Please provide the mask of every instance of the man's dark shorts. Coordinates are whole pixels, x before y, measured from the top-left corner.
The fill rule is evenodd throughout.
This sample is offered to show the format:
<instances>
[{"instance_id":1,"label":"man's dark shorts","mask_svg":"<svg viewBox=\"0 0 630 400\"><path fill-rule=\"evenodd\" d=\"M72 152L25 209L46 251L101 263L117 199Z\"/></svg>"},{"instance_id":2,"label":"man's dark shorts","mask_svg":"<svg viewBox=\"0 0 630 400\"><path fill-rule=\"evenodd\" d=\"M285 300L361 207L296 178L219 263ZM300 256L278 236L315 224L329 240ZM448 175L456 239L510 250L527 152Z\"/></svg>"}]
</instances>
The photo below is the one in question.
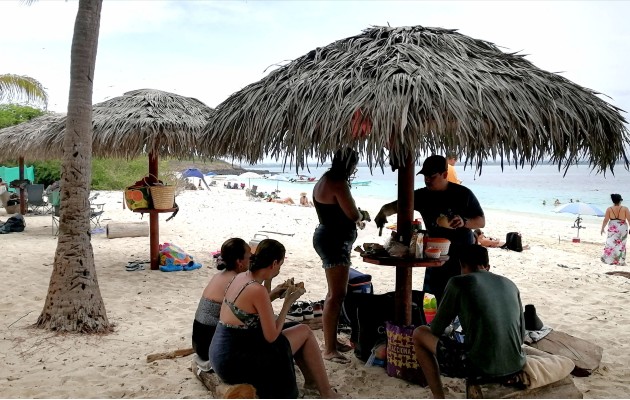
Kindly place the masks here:
<instances>
[{"instance_id":1,"label":"man's dark shorts","mask_svg":"<svg viewBox=\"0 0 630 400\"><path fill-rule=\"evenodd\" d=\"M456 378L465 378L468 376L467 369L467 355L463 343L460 343L446 335L442 335L438 341L436 351L436 356L440 370L440 373L445 376Z\"/></svg>"}]
</instances>

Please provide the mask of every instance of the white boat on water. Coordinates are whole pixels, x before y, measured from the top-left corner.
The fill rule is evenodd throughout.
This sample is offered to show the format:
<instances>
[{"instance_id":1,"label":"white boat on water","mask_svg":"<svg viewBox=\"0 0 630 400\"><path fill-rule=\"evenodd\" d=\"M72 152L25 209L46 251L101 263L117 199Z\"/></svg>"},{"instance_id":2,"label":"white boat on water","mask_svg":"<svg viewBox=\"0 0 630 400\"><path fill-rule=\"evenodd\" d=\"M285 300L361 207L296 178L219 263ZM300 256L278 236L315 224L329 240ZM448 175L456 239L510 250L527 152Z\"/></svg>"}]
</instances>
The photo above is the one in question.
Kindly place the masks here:
<instances>
[{"instance_id":1,"label":"white boat on water","mask_svg":"<svg viewBox=\"0 0 630 400\"><path fill-rule=\"evenodd\" d=\"M304 175L298 175L294 178L290 178L289 181L293 183L298 183L315 184L318 180L317 178Z\"/></svg>"}]
</instances>

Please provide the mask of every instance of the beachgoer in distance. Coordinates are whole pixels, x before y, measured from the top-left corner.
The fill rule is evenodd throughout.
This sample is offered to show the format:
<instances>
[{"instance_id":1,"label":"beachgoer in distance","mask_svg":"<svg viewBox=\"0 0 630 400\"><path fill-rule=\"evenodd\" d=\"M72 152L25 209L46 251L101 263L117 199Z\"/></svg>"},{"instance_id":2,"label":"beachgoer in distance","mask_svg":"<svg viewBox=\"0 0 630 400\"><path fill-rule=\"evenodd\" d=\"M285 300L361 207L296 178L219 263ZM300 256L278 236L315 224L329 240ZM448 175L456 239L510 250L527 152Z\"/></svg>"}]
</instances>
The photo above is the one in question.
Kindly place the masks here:
<instances>
[{"instance_id":1,"label":"beachgoer in distance","mask_svg":"<svg viewBox=\"0 0 630 400\"><path fill-rule=\"evenodd\" d=\"M350 346L339 342L337 336L337 327L343 301L346 295L351 263L350 256L353 244L357 237L357 226L364 227L364 220L369 220L369 214L360 211L357 207L350 191L350 177L356 168L358 161L358 153L352 149L346 148L336 152L333 158L331 167L319 180L313 188L313 203L319 219L319 224L315 230L313 237L313 245L322 262L326 277L328 290L324 304L323 317L324 348L323 353L324 359L340 363L347 363L351 361L340 353L351 350Z\"/></svg>"},{"instance_id":2,"label":"beachgoer in distance","mask_svg":"<svg viewBox=\"0 0 630 400\"><path fill-rule=\"evenodd\" d=\"M275 317L269 295L262 282L278 275L285 258L285 247L274 239L265 239L259 243L255 255L251 256L249 270L233 277L228 284L221 307L220 320L210 346L210 359L213 369L222 380L229 384L249 383L255 387L259 398L297 398L298 392L294 367L294 360L302 371L305 381L305 388L317 389L322 397L327 398L339 397L330 385L317 341L309 326L301 324L283 330L284 321L291 305L305 293L305 289L297 285L290 285L285 292L285 300L279 315Z\"/></svg>"},{"instance_id":3,"label":"beachgoer in distance","mask_svg":"<svg viewBox=\"0 0 630 400\"><path fill-rule=\"evenodd\" d=\"M221 272L214 275L207 285L202 294L195 316L192 333L192 346L201 360L206 362L209 358L209 350L211 341L219 321L219 315L225 292L229 283L237 274L247 271L250 262L251 250L249 245L241 238L231 238L224 242L221 248L221 254L216 268ZM266 281L264 285L268 288L270 300L273 301L278 298L282 297L288 286L287 281L269 291L272 281Z\"/></svg>"},{"instance_id":4,"label":"beachgoer in distance","mask_svg":"<svg viewBox=\"0 0 630 400\"><path fill-rule=\"evenodd\" d=\"M446 159L447 157L448 169L448 173L447 177L448 181L453 183L460 184L462 183L462 181L458 179L457 173L455 169L455 165L457 161L457 157L455 153L448 153Z\"/></svg>"},{"instance_id":5,"label":"beachgoer in distance","mask_svg":"<svg viewBox=\"0 0 630 400\"><path fill-rule=\"evenodd\" d=\"M306 192L302 192L300 195L300 204L301 206L312 207L313 205L313 203L308 199L307 194Z\"/></svg>"},{"instance_id":6,"label":"beachgoer in distance","mask_svg":"<svg viewBox=\"0 0 630 400\"><path fill-rule=\"evenodd\" d=\"M462 245L473 244L475 240L472 229L485 227L485 218L484 213L477 199L471 190L461 185L451 183L447 179L447 161L443 156L433 155L425 160L422 168L418 174L423 174L426 187L414 190L414 209L420 213L430 237L450 239L451 243L449 250L449 260L440 268L426 268L423 291L434 295L439 304L449 278L460 274L458 256ZM398 201L383 205L374 220L379 228L387 223L387 217L397 213L398 209Z\"/></svg>"},{"instance_id":7,"label":"beachgoer in distance","mask_svg":"<svg viewBox=\"0 0 630 400\"><path fill-rule=\"evenodd\" d=\"M9 187L7 183L2 180L4 179L0 178L0 188L4 187L6 192L7 190L8 192Z\"/></svg>"},{"instance_id":8,"label":"beachgoer in distance","mask_svg":"<svg viewBox=\"0 0 630 400\"><path fill-rule=\"evenodd\" d=\"M481 229L475 229L474 232L476 236L477 241L477 245L478 244L485 247L499 247L504 246L505 242L495 238L487 237L485 235Z\"/></svg>"},{"instance_id":9,"label":"beachgoer in distance","mask_svg":"<svg viewBox=\"0 0 630 400\"><path fill-rule=\"evenodd\" d=\"M489 272L488 250L478 245L469 245L462 248L460 259L461 265L461 275L450 279L446 288L443 300L430 326L422 326L415 329L413 336L415 353L434 398L444 398L444 394L440 374L460 378L496 378L503 382L522 370L526 360L522 347L525 333L525 323L519 290L513 282L506 278ZM446 329L458 315L463 331L463 343L444 334Z\"/></svg>"},{"instance_id":10,"label":"beachgoer in distance","mask_svg":"<svg viewBox=\"0 0 630 400\"><path fill-rule=\"evenodd\" d=\"M561 204L559 200L560 199L555 199L554 204L554 206L559 206Z\"/></svg>"},{"instance_id":11,"label":"beachgoer in distance","mask_svg":"<svg viewBox=\"0 0 630 400\"><path fill-rule=\"evenodd\" d=\"M623 200L620 194L611 194L611 198L613 205L607 208L602 225L600 234L603 234L606 226L608 223L608 233L601 261L607 264L614 265L625 265L626 251L626 244L628 233L628 227L630 223L630 211L627 207L620 205Z\"/></svg>"},{"instance_id":12,"label":"beachgoer in distance","mask_svg":"<svg viewBox=\"0 0 630 400\"><path fill-rule=\"evenodd\" d=\"M266 201L271 202L283 204L291 204L291 205L295 204L295 203L291 197L287 197L282 199L278 198L275 198L271 195L266 198Z\"/></svg>"}]
</instances>

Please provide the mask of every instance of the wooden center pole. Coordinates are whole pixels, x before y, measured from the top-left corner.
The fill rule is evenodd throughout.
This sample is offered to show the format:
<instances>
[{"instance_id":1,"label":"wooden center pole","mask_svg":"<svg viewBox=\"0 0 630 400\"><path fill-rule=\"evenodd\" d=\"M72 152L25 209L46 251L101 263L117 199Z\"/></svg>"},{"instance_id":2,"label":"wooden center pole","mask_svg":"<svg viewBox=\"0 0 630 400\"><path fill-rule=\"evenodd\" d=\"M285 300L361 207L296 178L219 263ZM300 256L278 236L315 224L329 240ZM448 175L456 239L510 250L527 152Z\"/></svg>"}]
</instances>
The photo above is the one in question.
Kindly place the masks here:
<instances>
[{"instance_id":1,"label":"wooden center pole","mask_svg":"<svg viewBox=\"0 0 630 400\"><path fill-rule=\"evenodd\" d=\"M25 194L24 185L21 184L19 189L20 209L20 214L25 215L27 214L27 202L25 198ZM20 156L18 161L19 175L19 181L23 180L25 175L24 170L24 157Z\"/></svg>"},{"instance_id":2,"label":"wooden center pole","mask_svg":"<svg viewBox=\"0 0 630 400\"><path fill-rule=\"evenodd\" d=\"M397 228L398 240L402 236L403 243L409 244L411 237L411 231L414 208L414 174L415 170L412 155L408 155L404 160L404 165L399 168L398 177L398 199ZM396 323L400 325L411 325L412 298L412 268L400 266L396 267L395 317Z\"/></svg>"},{"instance_id":3,"label":"wooden center pole","mask_svg":"<svg viewBox=\"0 0 630 400\"><path fill-rule=\"evenodd\" d=\"M159 270L159 213L149 213L150 231L150 262L151 270ZM158 155L152 151L149 154L149 173L153 176L149 176L149 180L158 180Z\"/></svg>"}]
</instances>

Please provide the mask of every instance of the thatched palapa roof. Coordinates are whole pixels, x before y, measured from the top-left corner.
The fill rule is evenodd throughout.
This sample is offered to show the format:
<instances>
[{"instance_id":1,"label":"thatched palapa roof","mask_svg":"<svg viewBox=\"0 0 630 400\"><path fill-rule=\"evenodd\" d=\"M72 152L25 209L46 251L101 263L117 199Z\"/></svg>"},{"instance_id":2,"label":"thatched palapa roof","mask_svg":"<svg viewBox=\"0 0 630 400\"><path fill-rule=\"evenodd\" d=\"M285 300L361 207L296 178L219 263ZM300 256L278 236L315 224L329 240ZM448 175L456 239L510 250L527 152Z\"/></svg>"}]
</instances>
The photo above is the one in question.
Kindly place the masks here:
<instances>
[{"instance_id":1,"label":"thatched palapa roof","mask_svg":"<svg viewBox=\"0 0 630 400\"><path fill-rule=\"evenodd\" d=\"M620 109L599 98L594 91L580 86L556 74L539 69L521 55L504 53L492 43L462 35L455 30L411 26L407 27L372 27L359 34L316 49L268 74L265 78L238 91L218 106L200 141L200 151L212 157L231 156L254 163L266 156L285 158L301 167L309 156L323 161L337 149L346 145L359 149L371 165L384 163L389 148L389 155L401 161L410 151L417 159L428 153L457 152L462 160L479 168L484 160L499 159L522 166L526 163L533 165L544 159L567 166L579 159L587 159L598 170L612 169L615 162L622 159L628 169L628 161L623 145L629 143L628 132Z\"/></svg>"},{"instance_id":2,"label":"thatched palapa roof","mask_svg":"<svg viewBox=\"0 0 630 400\"><path fill-rule=\"evenodd\" d=\"M45 114L14 126L7 127L0 130L0 160L12 160L24 155L28 154L28 149L29 144L41 140L43 132L53 123L59 121L65 117L65 114L57 113L47 113Z\"/></svg>"},{"instance_id":3,"label":"thatched palapa roof","mask_svg":"<svg viewBox=\"0 0 630 400\"><path fill-rule=\"evenodd\" d=\"M101 157L112 157L131 158L154 151L161 156L188 157L196 155L197 136L213 111L199 100L153 89L141 89L128 92L123 95L93 105L93 155ZM65 116L30 134L28 140L13 148L12 152L17 151L33 159L48 159L62 156L63 137L65 130ZM21 125L4 129L15 130L12 134L19 138L18 130ZM11 145L17 144L12 140Z\"/></svg>"}]
</instances>

